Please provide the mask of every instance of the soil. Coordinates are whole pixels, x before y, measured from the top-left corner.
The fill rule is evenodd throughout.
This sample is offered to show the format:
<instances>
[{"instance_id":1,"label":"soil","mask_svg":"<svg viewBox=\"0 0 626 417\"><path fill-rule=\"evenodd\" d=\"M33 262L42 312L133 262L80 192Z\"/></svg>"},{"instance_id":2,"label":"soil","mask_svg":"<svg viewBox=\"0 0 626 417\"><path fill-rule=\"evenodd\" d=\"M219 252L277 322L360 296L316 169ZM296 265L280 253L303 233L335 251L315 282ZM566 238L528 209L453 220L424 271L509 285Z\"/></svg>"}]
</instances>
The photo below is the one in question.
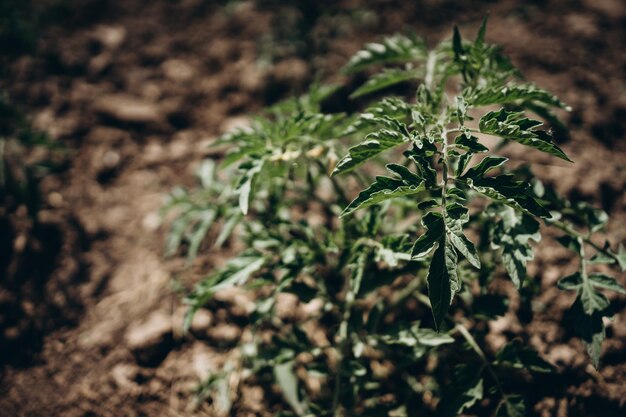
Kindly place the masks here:
<instances>
[{"instance_id":1,"label":"soil","mask_svg":"<svg viewBox=\"0 0 626 417\"><path fill-rule=\"evenodd\" d=\"M57 21L42 28L36 53L10 58L0 84L32 117L33 124L71 149L66 169L42 181L43 205L37 226L26 236L4 223L1 247L13 247L11 259L0 253L0 324L0 416L216 416L211 404L193 402L193 390L199 381L226 361L229 346L246 332L238 324L246 298L242 293L228 294L217 311L203 311L196 320L191 335L181 335L182 306L172 281L194 282L225 254L206 253L187 269L182 258L163 258L164 229L158 214L166 193L176 185L194 185L194 170L204 157L219 158L206 147L216 135L239 123L249 114L290 94L301 92L319 73L328 80L364 42L409 27L432 43L449 36L452 23L473 34L487 10L491 13L487 39L499 43L529 80L556 93L575 109L564 117L572 133L558 138L575 165L562 163L511 146L504 152L537 164L536 174L569 197L589 201L605 209L612 218L607 234L613 242L626 242L626 51L626 3L620 0L484 1L427 0L408 2L346 0L335 2L293 1L124 1L90 0L58 13ZM618 314L608 328L599 372L590 367L581 343L562 327L563 312L573 301L553 287L558 278L576 269L567 252L545 239L528 271L544 290L538 301L545 308L527 321L510 314L491 324L487 340L494 347L512 335L526 339L559 369L556 377L541 380L529 397L533 399L532 416L626 416L626 297L612 298ZM259 388L247 386L233 416L274 415Z\"/></svg>"}]
</instances>

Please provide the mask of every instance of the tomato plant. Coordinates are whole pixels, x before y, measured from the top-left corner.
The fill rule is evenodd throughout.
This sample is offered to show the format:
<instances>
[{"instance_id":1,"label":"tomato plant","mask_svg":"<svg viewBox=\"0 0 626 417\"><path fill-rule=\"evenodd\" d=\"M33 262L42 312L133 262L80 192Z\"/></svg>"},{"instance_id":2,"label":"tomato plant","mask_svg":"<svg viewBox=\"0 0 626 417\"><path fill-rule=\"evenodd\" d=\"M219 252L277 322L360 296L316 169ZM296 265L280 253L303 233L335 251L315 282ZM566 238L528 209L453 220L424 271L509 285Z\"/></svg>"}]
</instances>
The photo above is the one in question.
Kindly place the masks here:
<instances>
[{"instance_id":1,"label":"tomato plant","mask_svg":"<svg viewBox=\"0 0 626 417\"><path fill-rule=\"evenodd\" d=\"M605 331L603 318L613 315L606 291L625 293L624 288L597 263L626 269L626 251L598 241L609 216L586 203L568 201L533 175L529 167L496 154L506 146L520 146L572 163L537 116L559 126L558 113L570 108L551 93L525 81L500 48L485 41L486 19L473 41L463 40L457 27L451 39L431 49L417 36L395 35L367 45L347 62L344 74L368 71L371 77L351 94L352 98L376 97L358 114L323 113L323 104L335 95L338 87L314 85L306 96L282 102L252 120L251 125L225 134L214 144L229 150L218 166L208 160L201 171L202 190L190 192L180 189L172 193L166 209L177 212L167 244L171 254L184 244L193 260L210 230L217 248L236 238L246 248L196 285L184 301L190 306L186 323L221 290L236 285L257 290L256 306L249 319L253 337L240 343L238 361L203 383L202 392L211 396L218 409L228 410L237 394L228 375L245 369L250 381L277 383L290 410L281 415L432 415L453 417L472 407L485 409L481 415L526 416L526 406L514 375L552 372L554 368L522 339L510 340L494 352L484 348L485 323L509 311L507 297L492 290L491 283L507 275L515 287L537 288L525 270L546 227L562 232L557 240L580 259L578 272L560 279L558 288L576 294L569 313L594 365L598 367ZM277 300L282 292L296 295L305 312L286 319L276 315Z\"/></svg>"}]
</instances>

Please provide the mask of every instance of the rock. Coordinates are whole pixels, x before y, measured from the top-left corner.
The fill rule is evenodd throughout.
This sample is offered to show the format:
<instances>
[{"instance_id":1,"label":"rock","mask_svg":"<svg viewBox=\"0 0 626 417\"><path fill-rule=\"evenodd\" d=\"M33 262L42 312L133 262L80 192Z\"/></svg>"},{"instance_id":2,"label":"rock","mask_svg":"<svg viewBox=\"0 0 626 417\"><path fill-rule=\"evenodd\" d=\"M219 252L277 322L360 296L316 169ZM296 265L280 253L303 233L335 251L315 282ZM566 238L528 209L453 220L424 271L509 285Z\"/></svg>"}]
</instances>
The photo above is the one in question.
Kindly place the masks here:
<instances>
[{"instance_id":1,"label":"rock","mask_svg":"<svg viewBox=\"0 0 626 417\"><path fill-rule=\"evenodd\" d=\"M238 326L230 324L220 324L210 328L207 333L210 339L220 344L232 345L238 341L241 335L241 330Z\"/></svg>"},{"instance_id":2,"label":"rock","mask_svg":"<svg viewBox=\"0 0 626 417\"><path fill-rule=\"evenodd\" d=\"M191 79L196 75L196 71L194 67L189 63L185 61L178 59L170 59L160 64L165 76L171 80L177 82L183 82L187 81Z\"/></svg>"},{"instance_id":3,"label":"rock","mask_svg":"<svg viewBox=\"0 0 626 417\"><path fill-rule=\"evenodd\" d=\"M295 58L290 58L281 61L275 65L272 75L277 82L284 83L291 85L296 85L303 82L308 78L310 70L309 66L306 61Z\"/></svg>"},{"instance_id":4,"label":"rock","mask_svg":"<svg viewBox=\"0 0 626 417\"><path fill-rule=\"evenodd\" d=\"M125 336L125 341L127 346L131 351L140 365L149 366L154 366L161 362L173 347L173 337L171 316L161 311L153 312L144 322L137 324L131 324L127 330Z\"/></svg>"},{"instance_id":5,"label":"rock","mask_svg":"<svg viewBox=\"0 0 626 417\"><path fill-rule=\"evenodd\" d=\"M141 124L151 124L160 125L165 123L166 118L164 112L156 104L124 94L109 94L101 97L94 102L93 109L98 113L104 116L119 122Z\"/></svg>"},{"instance_id":6,"label":"rock","mask_svg":"<svg viewBox=\"0 0 626 417\"><path fill-rule=\"evenodd\" d=\"M213 318L210 312L204 309L199 309L195 314L191 322L189 330L195 337L202 338L206 338L208 329L211 325Z\"/></svg>"},{"instance_id":7,"label":"rock","mask_svg":"<svg viewBox=\"0 0 626 417\"><path fill-rule=\"evenodd\" d=\"M279 293L276 298L276 304L275 308L276 314L281 320L294 320L297 316L299 301L297 296L293 294L287 293Z\"/></svg>"},{"instance_id":8,"label":"rock","mask_svg":"<svg viewBox=\"0 0 626 417\"><path fill-rule=\"evenodd\" d=\"M108 26L104 25L96 28L92 34L92 38L96 41L101 44L103 48L111 50L116 49L124 42L126 38L127 32L125 28L120 26Z\"/></svg>"},{"instance_id":9,"label":"rock","mask_svg":"<svg viewBox=\"0 0 626 417\"><path fill-rule=\"evenodd\" d=\"M115 366L110 372L110 377L112 381L118 388L123 389L128 391L132 390L135 391L139 389L139 388L135 381L138 373L138 369L133 365L126 364L120 363Z\"/></svg>"}]
</instances>

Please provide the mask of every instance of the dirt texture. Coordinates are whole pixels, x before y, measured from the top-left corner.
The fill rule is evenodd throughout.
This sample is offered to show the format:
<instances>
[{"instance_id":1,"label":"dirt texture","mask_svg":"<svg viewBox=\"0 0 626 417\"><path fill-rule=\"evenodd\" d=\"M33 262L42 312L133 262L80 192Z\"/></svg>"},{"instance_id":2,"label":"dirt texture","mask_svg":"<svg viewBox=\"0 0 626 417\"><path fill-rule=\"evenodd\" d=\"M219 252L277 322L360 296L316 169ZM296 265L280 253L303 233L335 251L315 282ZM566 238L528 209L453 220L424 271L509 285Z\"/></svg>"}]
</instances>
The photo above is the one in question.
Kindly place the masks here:
<instances>
[{"instance_id":1,"label":"dirt texture","mask_svg":"<svg viewBox=\"0 0 626 417\"><path fill-rule=\"evenodd\" d=\"M615 242L626 242L626 14L626 4L623 0L485 1L306 1L121 1L91 0L82 2L41 32L36 53L11 59L0 83L31 116L34 124L71 149L66 168L61 174L48 176L41 185L44 201L39 223L27 240L3 224L0 261L0 416L216 416L211 404L193 402L193 387L227 361L230 346L245 335L247 295L236 291L221 295L214 309L198 313L188 336L181 333L183 307L171 281L192 283L224 259L224 253L203 253L189 269L182 258L163 258L164 229L158 213L167 192L177 185L194 185L194 171L204 157L220 158L206 147L217 134L245 121L245 115L305 88L319 75L328 80L341 80L333 75L364 42L409 27L433 44L449 35L453 23L472 34L488 10L491 18L486 39L500 44L529 80L557 94L575 109L564 118L572 133L558 136L563 148L576 164L565 164L510 145L507 155L536 164L535 174L569 197L592 202L610 213L609 237ZM567 251L544 239L528 272L542 289L539 312L525 320L512 313L490 324L487 340L494 350L512 336L522 337L559 368L557 373L540 381L529 395L533 416L626 416L626 300L623 296L611 299L619 313L608 327L599 372L590 366L582 345L562 324L572 299L555 289L555 280L577 269ZM280 405L258 387L246 387L232 416L272 416ZM353 107L355 103L338 102L331 105ZM520 298L511 290L513 308Z\"/></svg>"}]
</instances>

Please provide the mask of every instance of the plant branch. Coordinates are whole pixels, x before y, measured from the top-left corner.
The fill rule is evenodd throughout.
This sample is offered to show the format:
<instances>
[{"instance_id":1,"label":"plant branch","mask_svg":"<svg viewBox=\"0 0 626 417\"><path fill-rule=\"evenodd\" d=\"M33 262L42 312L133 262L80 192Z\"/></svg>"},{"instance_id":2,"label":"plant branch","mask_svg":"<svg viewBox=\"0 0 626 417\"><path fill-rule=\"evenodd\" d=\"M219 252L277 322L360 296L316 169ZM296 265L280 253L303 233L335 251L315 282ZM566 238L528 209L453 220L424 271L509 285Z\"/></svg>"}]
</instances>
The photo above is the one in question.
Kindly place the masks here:
<instances>
[{"instance_id":1,"label":"plant branch","mask_svg":"<svg viewBox=\"0 0 626 417\"><path fill-rule=\"evenodd\" d=\"M467 329L466 327L461 324L457 324L455 327L461 334L470 346L479 357L483 363L483 367L488 370L489 373L493 379L499 392L501 393L502 397L506 400L507 396L505 393L498 377L486 356L484 352L480 347L477 342Z\"/></svg>"}]
</instances>

